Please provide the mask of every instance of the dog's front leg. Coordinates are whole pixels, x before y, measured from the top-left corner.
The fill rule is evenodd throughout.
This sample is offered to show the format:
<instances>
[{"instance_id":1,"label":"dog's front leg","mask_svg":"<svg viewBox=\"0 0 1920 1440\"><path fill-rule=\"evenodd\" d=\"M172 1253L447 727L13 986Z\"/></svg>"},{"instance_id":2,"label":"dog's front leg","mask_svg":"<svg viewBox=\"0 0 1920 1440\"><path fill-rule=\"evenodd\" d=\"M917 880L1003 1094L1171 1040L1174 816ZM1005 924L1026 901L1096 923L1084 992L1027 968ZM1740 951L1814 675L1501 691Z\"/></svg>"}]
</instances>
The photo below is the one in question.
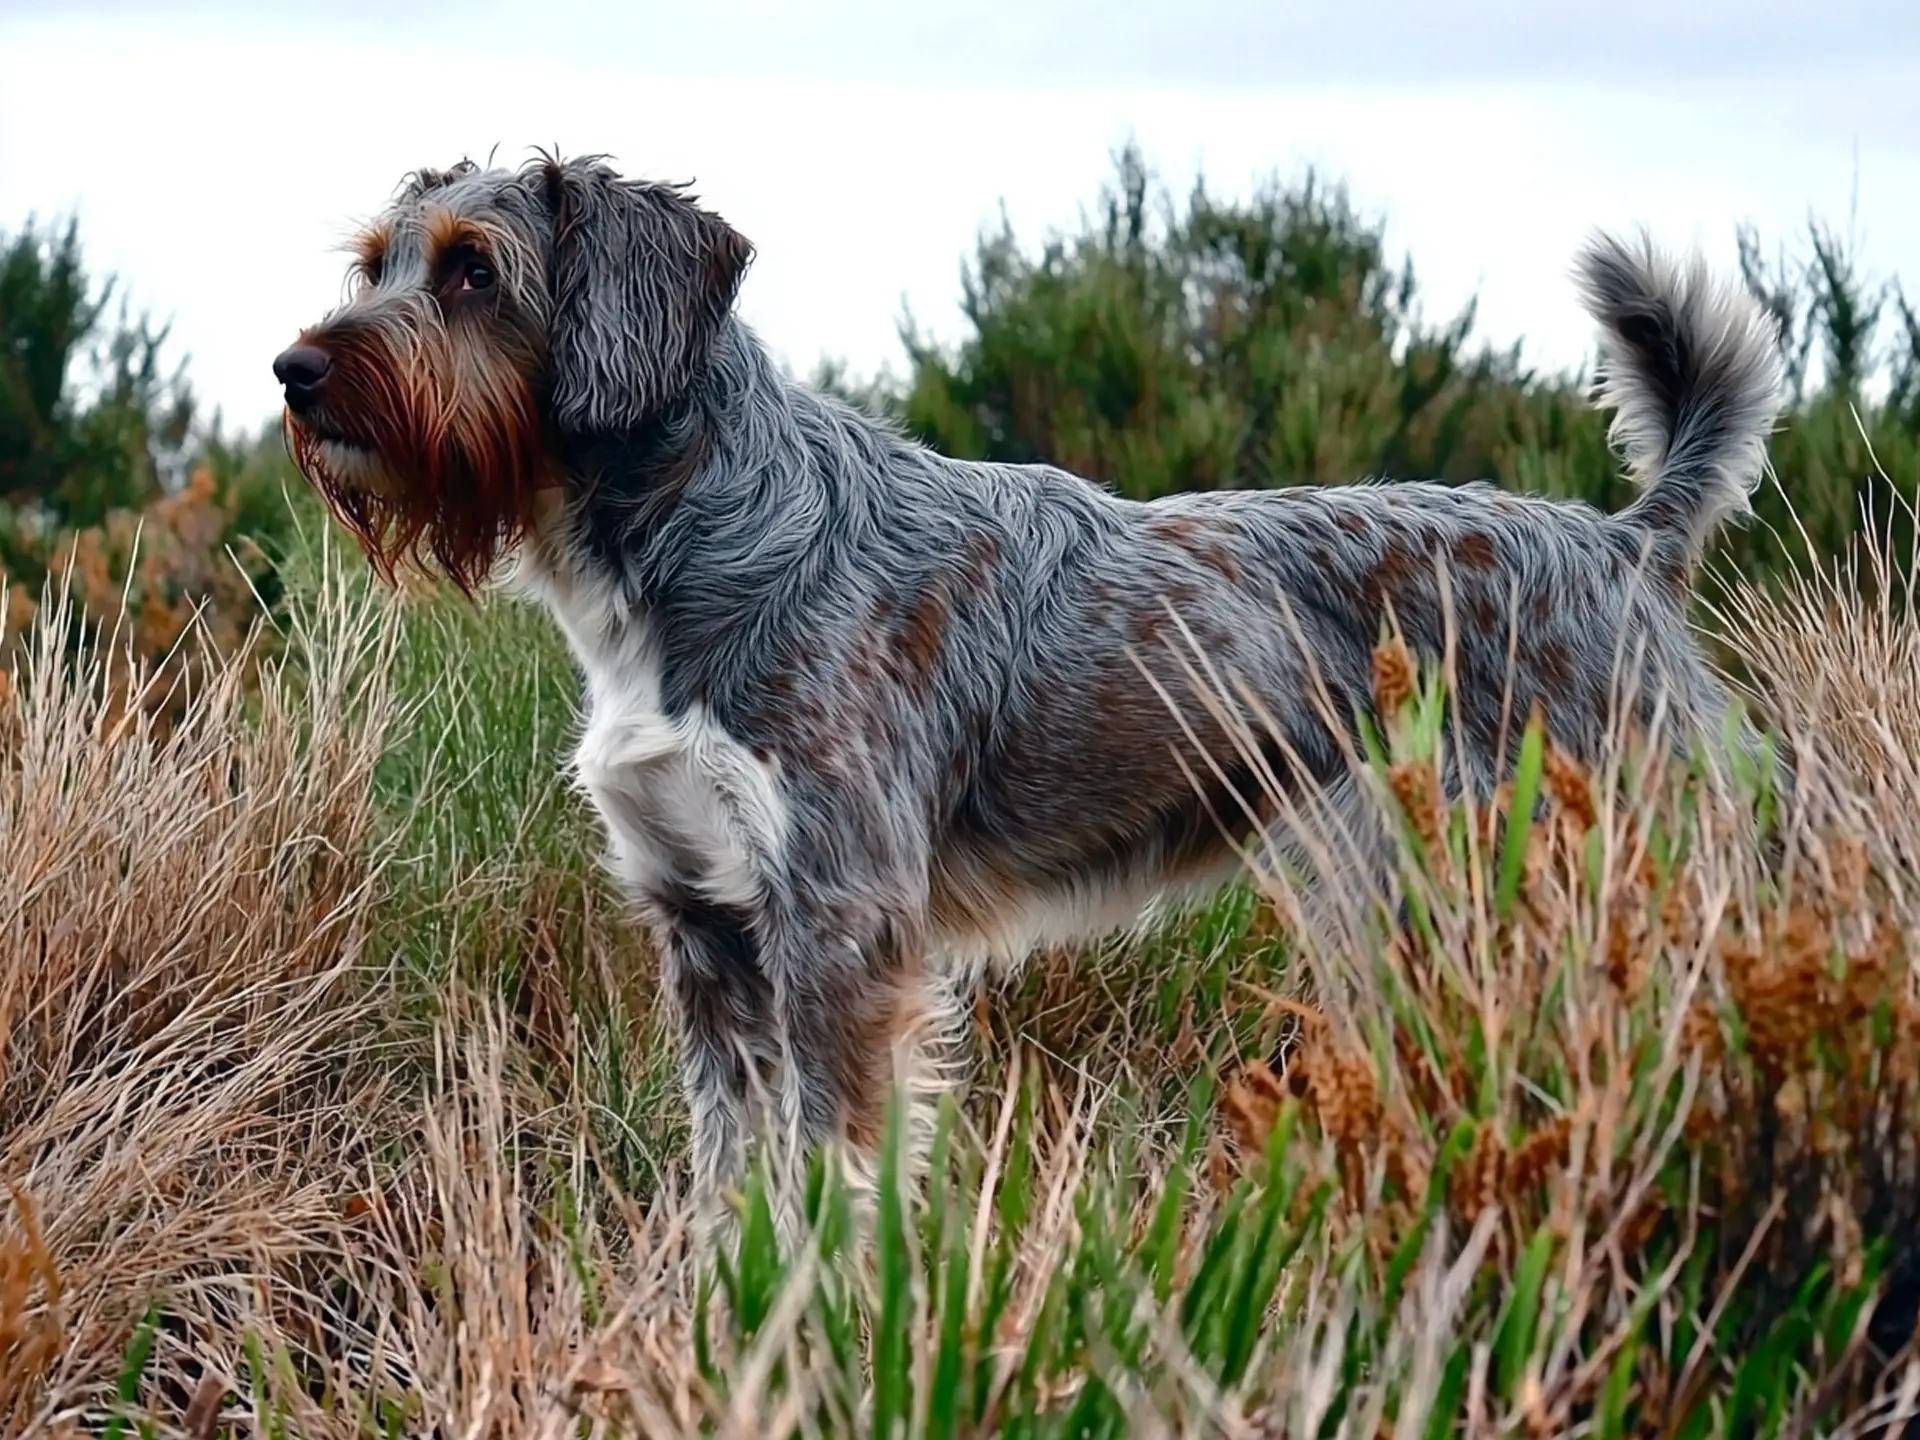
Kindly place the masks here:
<instances>
[{"instance_id":1,"label":"dog's front leg","mask_svg":"<svg viewBox=\"0 0 1920 1440\"><path fill-rule=\"evenodd\" d=\"M767 1114L778 1088L779 1032L772 989L762 967L755 918L749 911L715 903L677 886L648 896L653 935L679 1033L682 1084L690 1112L692 1196L703 1226L710 1228L718 1216L724 1189L743 1181L747 1141L758 1117Z\"/></svg>"},{"instance_id":2,"label":"dog's front leg","mask_svg":"<svg viewBox=\"0 0 1920 1440\"><path fill-rule=\"evenodd\" d=\"M697 707L671 719L643 708L604 707L594 714L583 736L577 761L580 778L608 827L610 866L651 930L680 1039L680 1061L690 1120L693 1193L704 1226L717 1219L723 1188L743 1182L747 1143L779 1092L780 1020L766 954L775 898L785 885L786 807L776 772Z\"/></svg>"}]
</instances>

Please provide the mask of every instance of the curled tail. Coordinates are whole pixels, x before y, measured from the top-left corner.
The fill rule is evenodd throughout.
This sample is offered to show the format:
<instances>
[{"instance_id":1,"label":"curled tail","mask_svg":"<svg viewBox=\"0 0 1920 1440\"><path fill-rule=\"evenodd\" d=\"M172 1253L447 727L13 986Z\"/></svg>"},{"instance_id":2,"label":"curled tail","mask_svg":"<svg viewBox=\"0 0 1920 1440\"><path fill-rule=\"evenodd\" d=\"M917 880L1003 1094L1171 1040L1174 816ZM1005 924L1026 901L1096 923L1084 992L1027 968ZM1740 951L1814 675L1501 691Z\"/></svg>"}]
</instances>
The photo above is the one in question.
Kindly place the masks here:
<instances>
[{"instance_id":1,"label":"curled tail","mask_svg":"<svg viewBox=\"0 0 1920 1440\"><path fill-rule=\"evenodd\" d=\"M1653 559L1677 576L1689 576L1714 532L1728 518L1750 514L1749 496L1761 480L1767 437L1783 404L1783 373L1775 326L1760 304L1741 287L1715 283L1698 254L1681 263L1659 251L1644 234L1634 243L1599 234L1580 253L1575 276L1586 307L1600 324L1602 353L1597 392L1598 404L1615 412L1609 435L1643 493L1617 519L1649 533Z\"/></svg>"}]
</instances>

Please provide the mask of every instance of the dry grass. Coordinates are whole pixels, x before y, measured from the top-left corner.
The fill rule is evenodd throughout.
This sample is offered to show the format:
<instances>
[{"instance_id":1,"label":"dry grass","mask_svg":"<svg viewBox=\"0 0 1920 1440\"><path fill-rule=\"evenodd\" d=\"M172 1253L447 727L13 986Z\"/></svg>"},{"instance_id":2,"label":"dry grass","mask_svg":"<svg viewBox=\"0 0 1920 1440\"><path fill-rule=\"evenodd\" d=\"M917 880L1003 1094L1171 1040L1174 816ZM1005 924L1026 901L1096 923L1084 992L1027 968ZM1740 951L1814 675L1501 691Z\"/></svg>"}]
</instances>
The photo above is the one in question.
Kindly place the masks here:
<instances>
[{"instance_id":1,"label":"dry grass","mask_svg":"<svg viewBox=\"0 0 1920 1440\"><path fill-rule=\"evenodd\" d=\"M1646 736L1591 775L1539 745L1490 805L1451 804L1440 788L1444 686L1390 647L1380 658L1385 733L1353 762L1401 861L1388 894L1363 893L1319 807L1297 808L1330 931L1300 932L1301 874L1259 856L1250 891L1178 922L1162 938L1048 959L990 1010L973 1103L949 1114L928 1189L908 1195L889 1170L871 1234L821 1173L807 1248L783 1255L756 1187L736 1247L712 1264L691 1255L671 1180L678 1130L649 984L541 771L566 717L461 719L501 695L445 690L485 642L320 569L296 629L250 690L246 655L210 655L164 734L109 692L100 658L43 620L0 705L0 853L9 885L0 959L0 1143L10 1195L0 1220L0 1426L9 1434L532 1436L725 1433L1593 1434L1868 1433L1920 1389L1911 1343L1920 1284L1920 1010L1910 952L1920 928L1920 778L1915 775L1920 655L1905 563L1882 548L1772 595L1736 588L1718 620L1799 765L1790 801L1745 774L1650 762Z\"/></svg>"},{"instance_id":2,"label":"dry grass","mask_svg":"<svg viewBox=\"0 0 1920 1440\"><path fill-rule=\"evenodd\" d=\"M244 651L204 668L200 687L161 738L147 706L122 706L124 671L93 645L69 664L71 608L54 604L10 690L0 762L0 872L8 877L0 944L0 1149L11 1194L0 1301L0 1414L8 1434L27 1434L98 1406L111 1394L132 1323L157 1296L169 1297L152 1369L190 1394L201 1374L236 1365L237 1322L255 1310L271 1311L341 1247L343 1208L369 1166L369 1123L391 1105L366 1045L366 926L378 873L368 784L392 715L382 679L394 626L339 589L324 596L298 674L272 666L249 695Z\"/></svg>"}]
</instances>

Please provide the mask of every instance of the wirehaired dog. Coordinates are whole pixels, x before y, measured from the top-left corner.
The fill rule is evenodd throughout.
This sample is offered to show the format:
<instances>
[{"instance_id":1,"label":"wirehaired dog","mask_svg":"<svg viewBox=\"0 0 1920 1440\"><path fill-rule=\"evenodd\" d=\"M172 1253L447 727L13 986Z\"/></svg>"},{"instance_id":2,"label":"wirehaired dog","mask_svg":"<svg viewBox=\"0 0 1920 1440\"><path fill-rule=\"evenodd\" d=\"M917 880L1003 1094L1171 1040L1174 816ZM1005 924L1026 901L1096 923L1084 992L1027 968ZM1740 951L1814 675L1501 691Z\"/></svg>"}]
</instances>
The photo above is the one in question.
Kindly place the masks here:
<instances>
[{"instance_id":1,"label":"wirehaired dog","mask_svg":"<svg viewBox=\"0 0 1920 1440\"><path fill-rule=\"evenodd\" d=\"M1685 613L1694 569L1717 525L1746 509L1781 396L1776 342L1756 303L1640 241L1594 240L1577 275L1602 334L1605 402L1641 493L1619 514L1474 486L1405 483L1181 495L1138 504L1055 468L953 461L784 376L733 306L752 252L747 240L680 188L625 180L600 160L541 157L521 168L418 171L361 241L351 298L276 359L296 459L383 575L417 560L471 591L510 555L518 584L550 609L583 671L587 714L574 766L605 827L611 867L655 941L678 1018L698 1192L736 1176L760 1097L801 1150L835 1138L870 1156L901 1044L924 1058L951 1025L954 976L1127 922L1156 896L1219 886L1272 815L1264 789L1342 784L1344 739L1308 694L1318 684L1346 716L1369 706L1371 657L1388 611L1417 652L1440 653L1447 608L1458 617L1456 717L1473 770L1493 774L1513 742L1504 711L1543 706L1558 744L1588 759L1601 747L1625 652L1638 706L1675 718L1674 733L1714 733L1728 696L1691 641ZM1229 739L1225 720L1168 703L1190 685L1176 637L1236 678L1270 729L1254 755Z\"/></svg>"}]
</instances>

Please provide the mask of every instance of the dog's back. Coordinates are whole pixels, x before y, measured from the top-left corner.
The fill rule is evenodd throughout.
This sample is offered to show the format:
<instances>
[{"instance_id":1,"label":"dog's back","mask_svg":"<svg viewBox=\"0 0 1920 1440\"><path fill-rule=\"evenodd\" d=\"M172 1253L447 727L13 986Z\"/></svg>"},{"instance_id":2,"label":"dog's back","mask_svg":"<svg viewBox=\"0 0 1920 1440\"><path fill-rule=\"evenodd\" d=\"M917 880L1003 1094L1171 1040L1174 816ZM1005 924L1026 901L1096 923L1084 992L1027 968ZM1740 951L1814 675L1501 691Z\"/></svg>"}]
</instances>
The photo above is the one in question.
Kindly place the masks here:
<instances>
[{"instance_id":1,"label":"dog's back","mask_svg":"<svg viewBox=\"0 0 1920 1440\"><path fill-rule=\"evenodd\" d=\"M1619 514L1478 485L1376 484L1180 495L1148 504L1125 502L1056 473L954 466L941 481L988 517L1001 570L977 602L947 619L953 648L933 695L979 695L982 672L968 650L970 632L1025 638L984 719L949 718L956 762L938 775L935 912L943 932L1003 925L1006 951L1121 912L1162 882L1207 881L1233 865L1233 845L1269 820L1264 790L1344 783L1341 729L1370 704L1373 652L1388 622L1428 658L1454 652L1455 706L1473 782L1490 784L1510 760L1530 711L1541 710L1562 749L1592 760L1627 706L1642 725L1661 715L1673 745L1715 728L1727 695L1693 643L1686 620L1693 570L1716 525L1745 509L1780 400L1780 360L1757 303L1655 253L1602 237L1580 257L1579 281L1603 333L1602 399L1616 408L1614 431L1642 493ZM1197 676L1246 720L1237 743L1196 688Z\"/></svg>"}]
</instances>

